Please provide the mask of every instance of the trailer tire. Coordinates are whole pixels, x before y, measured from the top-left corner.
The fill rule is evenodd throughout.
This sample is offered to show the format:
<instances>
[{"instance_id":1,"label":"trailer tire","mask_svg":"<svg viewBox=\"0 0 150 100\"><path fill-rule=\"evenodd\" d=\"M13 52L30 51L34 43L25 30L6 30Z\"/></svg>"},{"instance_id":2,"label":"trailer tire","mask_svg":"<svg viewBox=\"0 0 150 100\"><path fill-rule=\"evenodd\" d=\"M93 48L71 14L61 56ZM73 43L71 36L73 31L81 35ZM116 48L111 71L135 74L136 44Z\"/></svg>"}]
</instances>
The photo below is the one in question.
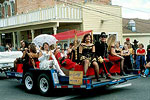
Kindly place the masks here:
<instances>
[{"instance_id":1,"label":"trailer tire","mask_svg":"<svg viewBox=\"0 0 150 100\"><path fill-rule=\"evenodd\" d=\"M24 82L23 80L25 88L27 92L32 92L33 91L35 86L34 81L34 80L33 76L31 72L26 72L24 76Z\"/></svg>"},{"instance_id":2,"label":"trailer tire","mask_svg":"<svg viewBox=\"0 0 150 100\"><path fill-rule=\"evenodd\" d=\"M47 96L48 94L51 95L52 93L53 88L53 84L51 80L51 77L46 74L41 74L38 78L38 88L41 94L42 95Z\"/></svg>"}]
</instances>

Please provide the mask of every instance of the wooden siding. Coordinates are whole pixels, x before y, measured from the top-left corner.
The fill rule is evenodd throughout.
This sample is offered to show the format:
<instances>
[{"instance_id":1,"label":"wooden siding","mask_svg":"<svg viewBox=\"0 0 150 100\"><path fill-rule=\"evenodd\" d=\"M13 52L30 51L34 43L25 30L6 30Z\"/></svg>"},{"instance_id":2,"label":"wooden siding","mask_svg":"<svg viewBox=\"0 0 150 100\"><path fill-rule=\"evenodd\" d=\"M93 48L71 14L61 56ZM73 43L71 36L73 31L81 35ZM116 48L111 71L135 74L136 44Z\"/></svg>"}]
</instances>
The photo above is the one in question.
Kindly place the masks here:
<instances>
[{"instance_id":1,"label":"wooden siding","mask_svg":"<svg viewBox=\"0 0 150 100\"><path fill-rule=\"evenodd\" d=\"M118 33L118 40L122 42L122 22L121 7L117 6L101 5L99 5L89 4L84 6L89 9L82 8L83 12L83 30L93 30L95 32L103 32L103 31L107 33L110 32L114 32ZM107 13L108 14L101 14L103 13ZM106 15L109 14L111 15ZM101 11L102 13L100 13ZM118 17L115 17L116 16Z\"/></svg>"}]
</instances>

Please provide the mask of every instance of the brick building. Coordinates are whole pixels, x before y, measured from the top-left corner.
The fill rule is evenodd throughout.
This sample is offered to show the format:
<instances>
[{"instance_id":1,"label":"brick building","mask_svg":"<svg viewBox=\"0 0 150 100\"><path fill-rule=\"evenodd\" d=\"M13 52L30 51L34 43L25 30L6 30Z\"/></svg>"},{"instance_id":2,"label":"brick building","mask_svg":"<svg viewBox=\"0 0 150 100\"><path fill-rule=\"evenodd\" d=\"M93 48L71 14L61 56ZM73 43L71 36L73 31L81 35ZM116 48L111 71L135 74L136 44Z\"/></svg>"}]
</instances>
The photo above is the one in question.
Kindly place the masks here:
<instances>
[{"instance_id":1,"label":"brick building","mask_svg":"<svg viewBox=\"0 0 150 100\"><path fill-rule=\"evenodd\" d=\"M57 4L61 4L64 2L61 2L61 0L43 0L45 1L41 0L17 0L17 12L18 14L25 13L32 11L37 11L35 10L46 8L51 7ZM111 0L62 0L63 1L68 2L70 1L70 3L77 3L82 4L83 3L94 2L98 4L104 4L108 5L111 4Z\"/></svg>"},{"instance_id":2,"label":"brick building","mask_svg":"<svg viewBox=\"0 0 150 100\"><path fill-rule=\"evenodd\" d=\"M100 32L104 31L108 33L109 34L115 34L119 37L122 37L122 24L121 11L121 7L117 6L112 6L111 4L111 0L64 0L65 2L60 1L62 0L8 0L2 0L0 4L2 5L0 10L2 14L2 15L6 15L8 16L3 16L0 20L0 42L4 44L9 43L13 44L15 47L19 47L20 40L25 39L23 40L27 40L31 42L34 37L40 34L56 34L59 32L61 32L73 29L82 30L84 31L89 30L93 30L94 35L95 34L100 34ZM105 14L94 11L96 10L105 12L110 14ZM8 8L4 9L4 4L8 4ZM68 41L66 40L67 41L62 41L62 44L67 43L68 45ZM10 6L9 8L10 2L14 3L12 7ZM118 18L119 17L110 16L111 14L114 15L121 16ZM7 15L7 10L9 7L8 13ZM15 7L12 9L10 8ZM89 8L87 9L84 8Z\"/></svg>"},{"instance_id":3,"label":"brick building","mask_svg":"<svg viewBox=\"0 0 150 100\"><path fill-rule=\"evenodd\" d=\"M0 18L6 18L7 17L16 15L17 11L17 7L16 0L0 0Z\"/></svg>"},{"instance_id":4,"label":"brick building","mask_svg":"<svg viewBox=\"0 0 150 100\"><path fill-rule=\"evenodd\" d=\"M18 14L29 13L27 12L35 11L39 9L41 9L51 7L57 4L61 4L64 3L60 1L62 0L44 0L45 1L41 0L0 0L0 18L4 18ZM83 3L94 2L98 4L104 4L108 5L111 4L111 0L73 0L70 2L74 3L72 2L77 3L81 3L79 4ZM63 1L67 2L71 0L63 0Z\"/></svg>"}]
</instances>

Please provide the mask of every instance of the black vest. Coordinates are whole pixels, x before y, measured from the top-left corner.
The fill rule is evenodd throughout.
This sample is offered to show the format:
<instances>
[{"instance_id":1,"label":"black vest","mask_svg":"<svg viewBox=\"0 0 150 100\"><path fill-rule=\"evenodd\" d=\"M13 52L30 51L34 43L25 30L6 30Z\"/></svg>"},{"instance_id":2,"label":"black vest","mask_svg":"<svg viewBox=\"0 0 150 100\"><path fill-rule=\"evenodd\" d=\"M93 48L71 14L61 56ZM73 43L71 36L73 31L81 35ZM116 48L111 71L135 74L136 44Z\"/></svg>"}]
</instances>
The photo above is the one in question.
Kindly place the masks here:
<instances>
[{"instance_id":1,"label":"black vest","mask_svg":"<svg viewBox=\"0 0 150 100\"><path fill-rule=\"evenodd\" d=\"M100 41L101 42L96 42L95 45L95 49L96 55L97 57L101 56L103 59L104 57L107 58L107 50L108 46L107 43L102 42Z\"/></svg>"}]
</instances>

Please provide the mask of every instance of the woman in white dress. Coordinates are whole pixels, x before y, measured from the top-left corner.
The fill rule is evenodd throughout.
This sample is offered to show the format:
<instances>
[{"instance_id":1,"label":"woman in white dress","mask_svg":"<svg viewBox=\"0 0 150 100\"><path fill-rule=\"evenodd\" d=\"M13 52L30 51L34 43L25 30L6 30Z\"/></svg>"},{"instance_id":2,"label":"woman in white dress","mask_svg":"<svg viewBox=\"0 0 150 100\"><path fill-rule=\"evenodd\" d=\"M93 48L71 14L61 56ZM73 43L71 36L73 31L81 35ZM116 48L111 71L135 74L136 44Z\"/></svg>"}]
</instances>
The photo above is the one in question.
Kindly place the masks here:
<instances>
[{"instance_id":1,"label":"woman in white dress","mask_svg":"<svg viewBox=\"0 0 150 100\"><path fill-rule=\"evenodd\" d=\"M39 54L39 58L38 59L40 62L40 69L44 70L48 70L52 68L50 67L54 67L58 72L61 76L65 76L65 75L62 70L61 70L59 65L55 57L51 51L50 49L49 51L49 44L45 42L43 45L43 50L41 50L41 52ZM50 58L51 56L53 60L50 60Z\"/></svg>"}]
</instances>

